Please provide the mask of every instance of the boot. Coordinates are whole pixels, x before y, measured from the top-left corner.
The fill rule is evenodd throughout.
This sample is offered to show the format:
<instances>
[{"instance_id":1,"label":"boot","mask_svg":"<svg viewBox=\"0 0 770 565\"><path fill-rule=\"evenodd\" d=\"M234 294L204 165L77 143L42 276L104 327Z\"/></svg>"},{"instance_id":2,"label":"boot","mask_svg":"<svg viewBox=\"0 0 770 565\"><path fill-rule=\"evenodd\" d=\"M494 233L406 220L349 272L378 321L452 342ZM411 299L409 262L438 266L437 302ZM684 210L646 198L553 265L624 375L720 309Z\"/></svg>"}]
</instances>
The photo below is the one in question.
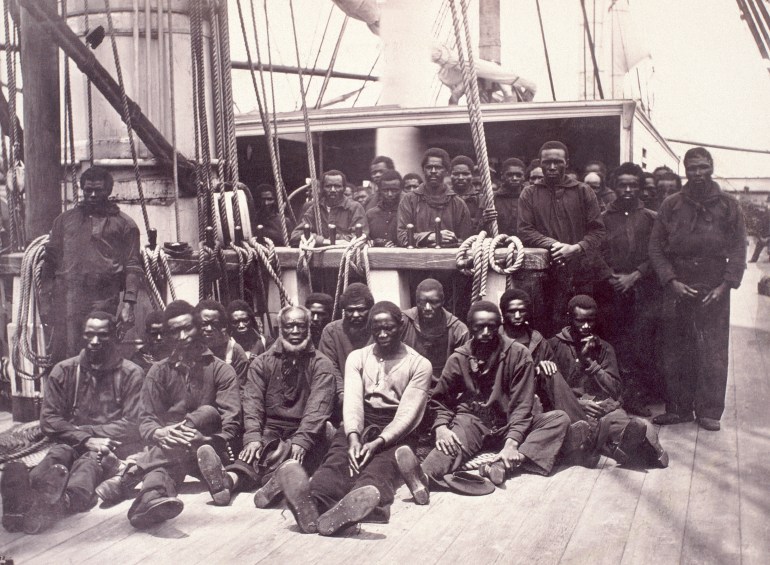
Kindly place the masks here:
<instances>
[{"instance_id":1,"label":"boot","mask_svg":"<svg viewBox=\"0 0 770 565\"><path fill-rule=\"evenodd\" d=\"M643 420L636 418L632 418L622 431L619 441L616 443L606 445L602 450L603 454L613 459L622 465L628 463L631 458L638 453L640 447L645 439L647 431L647 427Z\"/></svg>"},{"instance_id":2,"label":"boot","mask_svg":"<svg viewBox=\"0 0 770 565\"><path fill-rule=\"evenodd\" d=\"M351 491L329 510L318 518L318 534L325 536L329 536L347 527L363 520L379 505L380 497L378 489L372 485L367 485Z\"/></svg>"},{"instance_id":3,"label":"boot","mask_svg":"<svg viewBox=\"0 0 770 565\"><path fill-rule=\"evenodd\" d=\"M208 445L201 445L197 451L197 460L200 471L207 485L215 505L220 506L224 506L228 505L231 499L231 492L233 488L233 484L232 480L225 470L220 458L212 446Z\"/></svg>"},{"instance_id":4,"label":"boot","mask_svg":"<svg viewBox=\"0 0 770 565\"><path fill-rule=\"evenodd\" d=\"M136 486L143 480L143 474L139 468L133 464L122 463L119 467L118 471L115 475L99 484L95 490L96 495L107 505L113 505L122 501L128 497Z\"/></svg>"},{"instance_id":5,"label":"boot","mask_svg":"<svg viewBox=\"0 0 770 565\"><path fill-rule=\"evenodd\" d=\"M27 465L20 461L11 461L6 464L0 478L0 496L2 500L3 511L2 524L5 530L9 532L19 532L23 530L23 523L24 515L29 510L32 498L32 493Z\"/></svg>"},{"instance_id":6,"label":"boot","mask_svg":"<svg viewBox=\"0 0 770 565\"><path fill-rule=\"evenodd\" d=\"M148 501L146 496L140 496L134 502L128 512L128 518L130 523L134 528L141 529L146 529L152 526L176 517L181 513L184 507L183 502L176 497L162 496L157 496Z\"/></svg>"},{"instance_id":7,"label":"boot","mask_svg":"<svg viewBox=\"0 0 770 565\"><path fill-rule=\"evenodd\" d=\"M273 504L282 492L276 473L272 473L263 486L256 491L254 498L254 503L257 508L267 508Z\"/></svg>"},{"instance_id":8,"label":"boot","mask_svg":"<svg viewBox=\"0 0 770 565\"><path fill-rule=\"evenodd\" d=\"M296 460L288 460L279 467L276 472L281 490L284 494L290 509L301 531L305 533L318 533L319 512L310 492L310 482L306 472Z\"/></svg>"},{"instance_id":9,"label":"boot","mask_svg":"<svg viewBox=\"0 0 770 565\"><path fill-rule=\"evenodd\" d=\"M507 475L507 471L502 461L497 461L490 463L483 463L480 467L478 472L481 477L487 478L496 486L502 485L505 481Z\"/></svg>"},{"instance_id":10,"label":"boot","mask_svg":"<svg viewBox=\"0 0 770 565\"><path fill-rule=\"evenodd\" d=\"M69 476L67 468L60 464L53 464L40 478L38 487L32 489L32 502L28 511L24 514L23 523L23 531L28 534L37 534L49 528L68 507L68 501L65 496L65 491Z\"/></svg>"},{"instance_id":11,"label":"boot","mask_svg":"<svg viewBox=\"0 0 770 565\"><path fill-rule=\"evenodd\" d=\"M427 505L429 501L428 477L423 470L415 454L409 446L403 445L398 448L395 453L396 460L400 473L411 493L416 504L421 505Z\"/></svg>"}]
</instances>

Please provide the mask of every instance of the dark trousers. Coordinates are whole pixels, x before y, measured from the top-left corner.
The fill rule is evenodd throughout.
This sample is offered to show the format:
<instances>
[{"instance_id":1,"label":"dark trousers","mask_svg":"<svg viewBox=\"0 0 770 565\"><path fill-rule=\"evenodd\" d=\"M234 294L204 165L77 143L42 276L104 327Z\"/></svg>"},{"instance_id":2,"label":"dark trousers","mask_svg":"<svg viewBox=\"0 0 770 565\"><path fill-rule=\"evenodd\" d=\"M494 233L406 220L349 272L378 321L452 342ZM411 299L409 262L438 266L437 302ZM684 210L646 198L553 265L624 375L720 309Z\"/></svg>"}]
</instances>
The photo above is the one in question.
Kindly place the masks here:
<instances>
[{"instance_id":1,"label":"dark trousers","mask_svg":"<svg viewBox=\"0 0 770 565\"><path fill-rule=\"evenodd\" d=\"M328 451L321 465L311 477L311 494L315 501L319 511L323 513L333 506L350 491L365 486L372 485L378 489L380 496L380 506L385 507L393 503L395 492L400 483L400 476L395 457L395 451L401 445L408 442L404 441L389 447L375 454L359 474L351 477L348 459L348 443L344 428L340 427L333 439Z\"/></svg>"},{"instance_id":2,"label":"dark trousers","mask_svg":"<svg viewBox=\"0 0 770 565\"><path fill-rule=\"evenodd\" d=\"M232 464L225 467L227 471L235 472L246 480L240 488L244 490L249 490L263 485L283 461L276 461L268 470L262 467L259 460L255 459L250 465L238 459ZM313 447L306 451L302 465L308 475L312 475L320 466L329 447L329 443L326 439L326 435L322 431L314 440ZM266 446L274 440L290 441L291 437L297 430L297 426L281 423L273 423L267 422L262 434L262 445ZM261 459L268 457L266 453Z\"/></svg>"},{"instance_id":3,"label":"dark trousers","mask_svg":"<svg viewBox=\"0 0 770 565\"><path fill-rule=\"evenodd\" d=\"M750 262L757 262L760 256L762 251L767 247L768 242L768 238L756 237L756 244Z\"/></svg>"},{"instance_id":4,"label":"dark trousers","mask_svg":"<svg viewBox=\"0 0 770 565\"><path fill-rule=\"evenodd\" d=\"M187 474L200 478L196 455L197 445L190 448L165 448L155 445L136 457L136 464L144 475L140 493L130 509L129 514L153 500L162 497L175 497L177 493L177 486L183 482ZM221 429L221 418L215 408L211 406L202 406L185 416L186 424L198 430L204 435L212 435ZM227 444L216 437L211 443L221 458L226 457Z\"/></svg>"},{"instance_id":5,"label":"dark trousers","mask_svg":"<svg viewBox=\"0 0 770 565\"><path fill-rule=\"evenodd\" d=\"M501 450L505 442L504 435L493 435L485 423L478 416L462 413L455 416L450 428L459 438L463 446L462 452L455 457L445 454L434 448L422 463L422 468L429 477L435 480L442 480L443 476L456 470L466 461L472 458L484 449ZM542 475L548 475L555 464L570 425L569 417L563 412L557 410L540 414L534 416L531 426L524 440L518 447L518 451L527 458L522 467L526 471Z\"/></svg>"},{"instance_id":6,"label":"dark trousers","mask_svg":"<svg viewBox=\"0 0 770 565\"><path fill-rule=\"evenodd\" d=\"M70 510L77 512L88 511L95 503L95 489L102 480L104 473L96 453L92 451L81 452L68 445L62 444L53 445L44 458L30 473L31 487L36 490L44 489L45 474L54 464L61 464L69 470L69 478L66 488L66 492L70 499Z\"/></svg>"},{"instance_id":7,"label":"dark trousers","mask_svg":"<svg viewBox=\"0 0 770 565\"><path fill-rule=\"evenodd\" d=\"M664 318L663 352L664 360L664 376L666 384L666 408L668 412L683 414L695 413L701 417L720 419L723 413L728 369L730 301L728 295L718 302L704 308L700 302L704 294L696 300L678 300L669 294L666 299Z\"/></svg>"}]
</instances>

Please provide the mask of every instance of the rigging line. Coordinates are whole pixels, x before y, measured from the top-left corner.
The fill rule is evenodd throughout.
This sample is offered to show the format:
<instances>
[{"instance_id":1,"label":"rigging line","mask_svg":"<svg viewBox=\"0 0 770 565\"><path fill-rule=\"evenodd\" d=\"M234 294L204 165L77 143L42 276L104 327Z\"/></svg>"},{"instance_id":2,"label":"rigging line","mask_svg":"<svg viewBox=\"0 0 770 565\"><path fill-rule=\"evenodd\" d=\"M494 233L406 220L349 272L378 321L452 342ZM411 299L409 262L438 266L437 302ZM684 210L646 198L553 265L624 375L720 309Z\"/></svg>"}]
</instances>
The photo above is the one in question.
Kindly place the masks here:
<instances>
[{"instance_id":1,"label":"rigging line","mask_svg":"<svg viewBox=\"0 0 770 565\"><path fill-rule=\"evenodd\" d=\"M536 0L536 5L542 42L546 63L549 80L553 101L556 101L555 91L552 70L549 53L544 30L544 26L541 11L540 0Z\"/></svg>"},{"instance_id":2,"label":"rigging line","mask_svg":"<svg viewBox=\"0 0 770 565\"><path fill-rule=\"evenodd\" d=\"M342 23L334 49L330 61L328 68L328 70L321 87L315 109L320 108L332 73L335 65L342 39L343 39L347 25L350 17L346 15Z\"/></svg>"},{"instance_id":3,"label":"rigging line","mask_svg":"<svg viewBox=\"0 0 770 565\"><path fill-rule=\"evenodd\" d=\"M311 187L313 198L313 204L316 226L320 233L321 228L320 205L319 197L318 180L316 170L312 134L310 127L308 112L306 101L306 92L304 86L304 81L301 69L299 48L297 34L296 23L293 6L293 0L289 0L295 49L297 61L303 118L305 128L306 146Z\"/></svg>"},{"instance_id":4,"label":"rigging line","mask_svg":"<svg viewBox=\"0 0 770 565\"><path fill-rule=\"evenodd\" d=\"M234 117L234 106L232 82L232 69L230 47L229 24L229 14L227 2L222 2L221 7L220 23L221 53L223 65L222 72L224 83L223 103L224 102L227 149L229 172L229 180L234 183L239 183L238 156Z\"/></svg>"},{"instance_id":5,"label":"rigging line","mask_svg":"<svg viewBox=\"0 0 770 565\"><path fill-rule=\"evenodd\" d=\"M174 60L173 37L173 14L171 0L167 0L168 38L169 82L169 104L171 127L171 141L173 150L172 155L174 198L174 207L175 229L176 241L181 243L181 232L179 202L179 186L178 163L176 132L176 116L174 76Z\"/></svg>"},{"instance_id":6,"label":"rigging line","mask_svg":"<svg viewBox=\"0 0 770 565\"><path fill-rule=\"evenodd\" d=\"M332 3L330 7L329 13L326 21L323 33L321 37L321 41L316 52L316 56L312 67L313 73L310 74L306 87L306 91L309 92L309 89L312 82L313 76L317 68L320 56L327 34L332 16L334 12L334 4ZM298 58L298 67L300 66L299 59L299 55Z\"/></svg>"},{"instance_id":7,"label":"rigging line","mask_svg":"<svg viewBox=\"0 0 770 565\"><path fill-rule=\"evenodd\" d=\"M64 90L64 105L65 109L64 118L64 128L63 132L64 140L63 151L64 155L65 169L71 176L73 198L73 202L77 202L78 198L78 190L77 177L75 168L75 156L72 110L71 78L70 69L70 58L65 55L63 76L64 82L63 86ZM62 0L62 18L66 21L68 11L67 0Z\"/></svg>"},{"instance_id":8,"label":"rigging line","mask_svg":"<svg viewBox=\"0 0 770 565\"><path fill-rule=\"evenodd\" d=\"M16 86L15 57L14 52L6 52L6 68L8 87L8 96L9 114L11 123L9 141L9 152L8 169L10 173L8 178L12 181L6 185L7 201L9 213L9 226L11 233L11 247L14 252L21 249L24 243L21 233L19 210L19 204L16 199L18 190L16 172L16 162L19 148L17 146L18 133L16 115ZM9 11L8 0L3 2L4 8L4 28L6 43L11 44L11 38L9 24Z\"/></svg>"},{"instance_id":9,"label":"rigging line","mask_svg":"<svg viewBox=\"0 0 770 565\"><path fill-rule=\"evenodd\" d=\"M759 4L754 0L744 0L748 6L752 14L754 21L754 25L759 31L761 35L764 39L766 46L770 47L770 35L766 28L767 22L763 21L762 17L758 10L757 4ZM765 25L761 24L765 23Z\"/></svg>"},{"instance_id":10,"label":"rigging line","mask_svg":"<svg viewBox=\"0 0 770 565\"><path fill-rule=\"evenodd\" d=\"M93 109L92 86L90 78L86 77L87 118L88 136L88 154L92 164L94 160L94 142L93 119ZM84 16L85 34L88 35L90 31L89 14L89 4L88 0L84 0Z\"/></svg>"},{"instance_id":11,"label":"rigging line","mask_svg":"<svg viewBox=\"0 0 770 565\"><path fill-rule=\"evenodd\" d=\"M238 8L239 20L251 77L260 117L267 143L271 166L276 184L282 183L282 179L280 171L280 165L277 160L274 145L270 143L271 135L271 128L270 123L267 119L263 106L255 71L255 67L252 60L241 0L236 0L236 4ZM285 216L285 208L287 203L283 197L281 190L276 190L278 202L281 230L286 242L288 242L288 231L286 227Z\"/></svg>"},{"instance_id":12,"label":"rigging line","mask_svg":"<svg viewBox=\"0 0 770 565\"><path fill-rule=\"evenodd\" d=\"M701 146L714 148L733 151L742 152L762 154L770 154L770 150L758 149L714 144L695 141L690 141L671 138L665 138L665 141L675 143L679 143L694 146Z\"/></svg>"},{"instance_id":13,"label":"rigging line","mask_svg":"<svg viewBox=\"0 0 770 565\"><path fill-rule=\"evenodd\" d=\"M209 42L210 64L212 79L212 101L215 149L215 155L219 160L217 168L220 178L225 179L221 168L224 163L224 125L223 120L222 97L221 56L220 50L221 40L219 32L218 17L215 10L210 10L210 22L211 38Z\"/></svg>"},{"instance_id":14,"label":"rigging line","mask_svg":"<svg viewBox=\"0 0 770 565\"><path fill-rule=\"evenodd\" d=\"M150 224L138 165L137 152L135 145L133 132L132 121L119 58L110 5L110 0L104 0L109 32L114 60L116 68L122 102L123 118L127 129L128 137L134 168L134 173L140 200L140 204L146 232L149 236L150 230Z\"/></svg>"},{"instance_id":15,"label":"rigging line","mask_svg":"<svg viewBox=\"0 0 770 565\"><path fill-rule=\"evenodd\" d=\"M352 106L355 107L365 86L369 79L365 79L363 83L357 94ZM382 52L380 51L374 61L368 74L370 77L381 56Z\"/></svg>"},{"instance_id":16,"label":"rigging line","mask_svg":"<svg viewBox=\"0 0 770 565\"><path fill-rule=\"evenodd\" d=\"M280 165L281 161L280 140L279 142L276 101L274 81L274 75L271 71L270 75L271 97L272 121L272 131L274 143L274 149L277 163ZM263 9L265 18L268 64L272 69L272 46L270 28L270 23L267 5L268 0L264 0L263 5ZM280 186L276 186L277 190L282 190L285 202L289 202L289 196L285 184L281 178ZM296 225L297 219L293 207L289 205L287 209L292 222ZM286 241L287 246L289 241Z\"/></svg>"},{"instance_id":17,"label":"rigging line","mask_svg":"<svg viewBox=\"0 0 770 565\"><path fill-rule=\"evenodd\" d=\"M599 93L600 99L604 100L604 94L600 76L598 64L596 56L595 47L589 24L585 3L585 0L580 0L583 16L585 33L589 46L593 67L593 71L596 87Z\"/></svg>"}]
</instances>

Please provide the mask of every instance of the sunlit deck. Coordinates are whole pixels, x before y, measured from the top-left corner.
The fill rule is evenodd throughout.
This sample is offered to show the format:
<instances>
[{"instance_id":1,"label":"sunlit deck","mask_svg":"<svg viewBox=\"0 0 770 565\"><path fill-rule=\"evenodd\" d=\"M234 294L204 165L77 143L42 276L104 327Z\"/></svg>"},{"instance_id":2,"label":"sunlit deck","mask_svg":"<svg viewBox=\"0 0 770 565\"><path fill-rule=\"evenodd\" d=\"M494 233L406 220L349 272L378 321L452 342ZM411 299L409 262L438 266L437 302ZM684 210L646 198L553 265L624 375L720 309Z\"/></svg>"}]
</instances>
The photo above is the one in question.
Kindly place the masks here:
<instances>
[{"instance_id":1,"label":"sunlit deck","mask_svg":"<svg viewBox=\"0 0 770 565\"><path fill-rule=\"evenodd\" d=\"M770 552L770 363L770 299L755 294L761 270L770 271L767 263L750 266L741 289L733 294L731 366L726 409L720 433L704 432L695 423L663 428L659 437L671 456L669 469L644 471L621 468L603 457L597 470L575 467L558 470L552 477L521 476L507 482L506 488L486 497L468 498L446 493L433 493L429 507L414 506L405 487L399 489L389 525L366 524L340 538L299 534L288 509L256 510L248 493L239 494L229 508L213 507L206 489L197 482L187 482L181 491L186 510L176 519L145 532L133 530L125 516L130 502L70 517L38 537L0 532L0 554L14 559L16 563L270 563L490 563L631 563L663 565L671 563L767 563Z\"/></svg>"}]
</instances>

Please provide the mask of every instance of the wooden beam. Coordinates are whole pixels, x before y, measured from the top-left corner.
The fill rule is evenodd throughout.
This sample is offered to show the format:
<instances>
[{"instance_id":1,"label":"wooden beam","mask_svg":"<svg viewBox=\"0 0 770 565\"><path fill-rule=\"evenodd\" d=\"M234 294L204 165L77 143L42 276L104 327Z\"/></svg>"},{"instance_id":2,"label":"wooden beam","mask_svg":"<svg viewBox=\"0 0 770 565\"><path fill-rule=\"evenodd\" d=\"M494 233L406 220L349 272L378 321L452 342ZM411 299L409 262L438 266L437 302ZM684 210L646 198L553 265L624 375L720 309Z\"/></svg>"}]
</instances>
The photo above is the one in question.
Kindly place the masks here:
<instances>
[{"instance_id":1,"label":"wooden beam","mask_svg":"<svg viewBox=\"0 0 770 565\"><path fill-rule=\"evenodd\" d=\"M324 69L302 68L303 75L324 77L328 74L332 78L336 78L353 80L374 81L378 81L379 77L365 74L336 71L329 69ZM263 71L290 74L297 74L299 67L284 65L274 65L262 64ZM249 62L245 61L232 61L232 69L237 70L250 70ZM256 70L259 68L258 63L253 63L251 67Z\"/></svg>"},{"instance_id":2,"label":"wooden beam","mask_svg":"<svg viewBox=\"0 0 770 565\"><path fill-rule=\"evenodd\" d=\"M57 12L46 4L35 0L19 0L20 4L34 17L39 21L46 37L59 46L65 53L90 80L123 119L122 94L118 84L88 48L70 28ZM140 107L129 96L128 103L134 130L151 153L168 168L172 167L173 157L173 147L142 111ZM194 162L177 152L178 165L184 172L191 173L194 169Z\"/></svg>"},{"instance_id":3,"label":"wooden beam","mask_svg":"<svg viewBox=\"0 0 770 565\"><path fill-rule=\"evenodd\" d=\"M26 196L27 200L26 227L28 241L49 232L54 219L62 212L61 191L61 145L59 83L59 56L57 46L50 41L44 25L26 10L22 9L20 14L21 74L24 90L23 120L27 133L24 143ZM39 9L56 10L57 0L39 0L34 3Z\"/></svg>"}]
</instances>

